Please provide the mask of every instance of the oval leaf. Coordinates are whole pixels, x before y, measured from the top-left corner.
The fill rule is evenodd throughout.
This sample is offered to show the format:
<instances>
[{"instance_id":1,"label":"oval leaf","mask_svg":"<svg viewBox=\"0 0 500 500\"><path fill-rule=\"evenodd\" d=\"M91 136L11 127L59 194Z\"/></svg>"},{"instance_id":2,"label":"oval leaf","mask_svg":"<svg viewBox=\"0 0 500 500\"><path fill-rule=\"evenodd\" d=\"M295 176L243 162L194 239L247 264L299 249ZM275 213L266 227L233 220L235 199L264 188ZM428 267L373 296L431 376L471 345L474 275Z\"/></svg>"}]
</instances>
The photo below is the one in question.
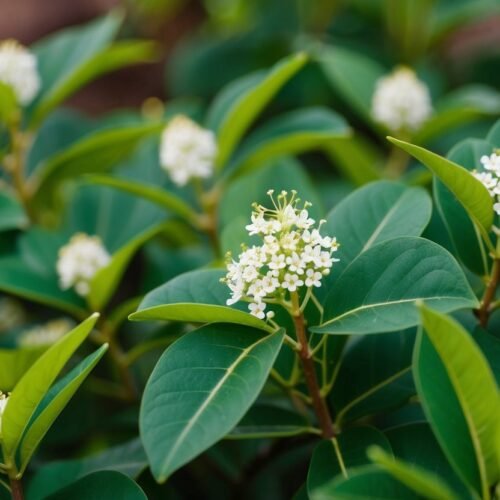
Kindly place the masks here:
<instances>
[{"instance_id":1,"label":"oval leaf","mask_svg":"<svg viewBox=\"0 0 500 500\"><path fill-rule=\"evenodd\" d=\"M147 453L153 474L158 481L163 482L176 470L225 436L241 419L262 389L282 344L283 332L279 332L263 337L259 331L248 328L216 324L203 327L184 336L166 351L156 366L147 384L141 406L140 423L141 436Z\"/></svg>"}]
</instances>

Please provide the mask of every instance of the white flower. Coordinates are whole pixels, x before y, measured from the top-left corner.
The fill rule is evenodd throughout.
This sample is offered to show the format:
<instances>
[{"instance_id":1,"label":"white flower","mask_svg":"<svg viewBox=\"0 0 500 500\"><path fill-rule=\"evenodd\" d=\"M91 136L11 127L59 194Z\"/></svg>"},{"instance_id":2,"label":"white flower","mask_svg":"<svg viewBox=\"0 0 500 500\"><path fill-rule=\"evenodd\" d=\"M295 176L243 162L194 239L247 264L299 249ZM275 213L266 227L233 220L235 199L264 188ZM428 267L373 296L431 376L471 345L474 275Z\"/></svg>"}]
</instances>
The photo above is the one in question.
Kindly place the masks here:
<instances>
[{"instance_id":1,"label":"white flower","mask_svg":"<svg viewBox=\"0 0 500 500\"><path fill-rule=\"evenodd\" d=\"M60 281L60 287L65 290L74 287L76 292L82 296L88 295L90 288L90 283L95 274L109 263L111 257L104 247L99 237L95 236L89 236L83 233L78 233L71 238L68 244L62 247L59 251L59 257L57 263L57 270Z\"/></svg>"},{"instance_id":2,"label":"white flower","mask_svg":"<svg viewBox=\"0 0 500 500\"><path fill-rule=\"evenodd\" d=\"M424 122L428 119L432 112L431 98L427 86L417 78L416 74L410 69L405 67L400 67L387 76L382 78L377 81L372 100L372 115L374 120L384 125L393 131L410 130L418 130Z\"/></svg>"},{"instance_id":3,"label":"white flower","mask_svg":"<svg viewBox=\"0 0 500 500\"><path fill-rule=\"evenodd\" d=\"M2 297L0 300L0 333L4 333L4 332L21 325L26 319L26 315L24 310L20 303L9 297Z\"/></svg>"},{"instance_id":4,"label":"white flower","mask_svg":"<svg viewBox=\"0 0 500 500\"><path fill-rule=\"evenodd\" d=\"M67 319L62 318L60 319L50 321L45 324L34 327L22 333L18 344L25 347L31 347L51 345L56 342L72 329L75 323Z\"/></svg>"},{"instance_id":5,"label":"white flower","mask_svg":"<svg viewBox=\"0 0 500 500\"><path fill-rule=\"evenodd\" d=\"M0 43L0 81L12 87L17 98L20 104L25 105L29 104L38 92L40 87L40 80L37 69L37 61L35 55L20 44L13 40L7 40Z\"/></svg>"},{"instance_id":6,"label":"white flower","mask_svg":"<svg viewBox=\"0 0 500 500\"><path fill-rule=\"evenodd\" d=\"M337 261L332 255L339 248L336 238L321 235L320 230L323 220L314 228L315 222L308 214L309 203L304 203L303 207L297 207L299 202L294 191L289 199L287 192L281 192L275 201L272 191L268 192L275 208L271 210L255 203L250 225L245 226L250 235L260 235L263 241L262 245L244 248L237 261L228 256L227 265L227 274L223 280L228 286L232 295L226 302L229 306L241 300L249 302L250 313L261 319L271 319L274 313L270 311L265 315L266 301L285 304L290 294L296 293L304 284L307 288L320 287L322 278L329 273L333 263Z\"/></svg>"},{"instance_id":7,"label":"white flower","mask_svg":"<svg viewBox=\"0 0 500 500\"><path fill-rule=\"evenodd\" d=\"M167 171L174 183L180 186L186 185L191 178L209 178L213 172L215 158L217 153L217 145L215 136L212 131L202 128L186 116L177 116L167 125L162 134L160 149L160 164Z\"/></svg>"},{"instance_id":8,"label":"white flower","mask_svg":"<svg viewBox=\"0 0 500 500\"><path fill-rule=\"evenodd\" d=\"M489 192L494 201L493 208L496 214L500 215L500 156L495 152L490 155L491 156L484 155L480 158L480 162L487 172L480 172L473 170L472 172L475 177L482 182Z\"/></svg>"},{"instance_id":9,"label":"white flower","mask_svg":"<svg viewBox=\"0 0 500 500\"><path fill-rule=\"evenodd\" d=\"M4 412L8 402L9 395L4 393L3 394L0 390L0 435L1 437L2 429L2 416Z\"/></svg>"}]
</instances>

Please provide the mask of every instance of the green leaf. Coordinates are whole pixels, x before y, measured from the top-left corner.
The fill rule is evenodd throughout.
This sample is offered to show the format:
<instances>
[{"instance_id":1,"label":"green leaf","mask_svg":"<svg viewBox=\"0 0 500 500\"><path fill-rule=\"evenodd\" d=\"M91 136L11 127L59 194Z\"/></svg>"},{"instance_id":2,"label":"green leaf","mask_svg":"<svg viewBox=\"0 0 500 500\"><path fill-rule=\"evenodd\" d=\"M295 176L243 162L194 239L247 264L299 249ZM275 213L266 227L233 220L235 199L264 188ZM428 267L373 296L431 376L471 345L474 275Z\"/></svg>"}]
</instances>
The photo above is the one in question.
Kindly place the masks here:
<instances>
[{"instance_id":1,"label":"green leaf","mask_svg":"<svg viewBox=\"0 0 500 500\"><path fill-rule=\"evenodd\" d=\"M216 98L209 111L207 126L216 132L218 139L218 147L217 168L221 169L229 159L238 142L261 111L289 79L304 66L308 58L305 53L297 53L279 62L269 70L263 71L249 75L229 84Z\"/></svg>"},{"instance_id":2,"label":"green leaf","mask_svg":"<svg viewBox=\"0 0 500 500\"><path fill-rule=\"evenodd\" d=\"M479 232L460 201L454 195L442 182L435 178L434 187L434 194L437 206L453 243L456 253L465 266L475 273L481 276L487 275L490 267L487 250ZM448 154L447 158L469 170L476 168L480 171L483 170L479 160L483 154L491 154L493 146L488 142L472 139L468 139L457 144Z\"/></svg>"},{"instance_id":3,"label":"green leaf","mask_svg":"<svg viewBox=\"0 0 500 500\"><path fill-rule=\"evenodd\" d=\"M180 321L198 323L227 322L250 326L262 330L273 331L268 324L244 311L233 307L226 306L226 301L230 296L230 291L226 284L219 282L225 276L226 272L222 270L196 270L181 275L171 280L147 294L136 312L130 316L130 320L147 320ZM246 309L246 305L238 305L241 307Z\"/></svg>"},{"instance_id":4,"label":"green leaf","mask_svg":"<svg viewBox=\"0 0 500 500\"><path fill-rule=\"evenodd\" d=\"M344 139L349 136L350 130L345 120L339 115L325 108L306 108L284 114L268 122L249 136L243 143L229 167L232 177L246 173L274 157L286 155L295 155L310 150L322 148L339 139Z\"/></svg>"},{"instance_id":5,"label":"green leaf","mask_svg":"<svg viewBox=\"0 0 500 500\"><path fill-rule=\"evenodd\" d=\"M226 437L226 439L255 439L287 437L315 433L315 431L303 417L295 412L276 406L261 404L255 404L247 413L231 432Z\"/></svg>"},{"instance_id":6,"label":"green leaf","mask_svg":"<svg viewBox=\"0 0 500 500\"><path fill-rule=\"evenodd\" d=\"M500 148L500 120L496 120L498 121L493 125L488 134L486 138L487 141L495 146L495 147Z\"/></svg>"},{"instance_id":7,"label":"green leaf","mask_svg":"<svg viewBox=\"0 0 500 500\"><path fill-rule=\"evenodd\" d=\"M92 310L100 311L106 306L116 289L125 271L128 264L133 256L138 250L142 246L149 240L165 229L164 225L160 224L149 229L140 234L113 254L109 263L95 274L90 283L90 291L87 298Z\"/></svg>"},{"instance_id":8,"label":"green leaf","mask_svg":"<svg viewBox=\"0 0 500 500\"><path fill-rule=\"evenodd\" d=\"M165 189L159 188L155 186L139 182L111 176L99 175L91 175L86 178L92 183L98 184L111 187L140 197L153 203L165 210L181 217L192 223L197 220L197 214L190 205L189 205L181 198L169 192Z\"/></svg>"},{"instance_id":9,"label":"green leaf","mask_svg":"<svg viewBox=\"0 0 500 500\"><path fill-rule=\"evenodd\" d=\"M310 494L310 500L352 500L356 499L363 500L418 500L421 498L386 472L375 466L363 466L355 469L350 472L348 478L339 478L318 489Z\"/></svg>"},{"instance_id":10,"label":"green leaf","mask_svg":"<svg viewBox=\"0 0 500 500\"><path fill-rule=\"evenodd\" d=\"M420 495L425 498L434 498L442 500L456 500L457 498L453 492L445 482L438 476L430 471L394 458L379 447L373 446L368 451L369 458L390 474L396 479Z\"/></svg>"},{"instance_id":11,"label":"green leaf","mask_svg":"<svg viewBox=\"0 0 500 500\"><path fill-rule=\"evenodd\" d=\"M367 141L359 136L353 136L351 137L339 138L325 146L325 151L333 163L342 174L353 183L358 186L381 179L381 171L379 167L383 164L383 159L379 151Z\"/></svg>"},{"instance_id":12,"label":"green leaf","mask_svg":"<svg viewBox=\"0 0 500 500\"><path fill-rule=\"evenodd\" d=\"M9 402L2 416L2 446L6 460L13 462L17 448L28 425L37 408L50 388L57 376L71 356L85 339L93 328L99 316L98 314L93 314L51 347L39 358L25 374L12 391Z\"/></svg>"},{"instance_id":13,"label":"green leaf","mask_svg":"<svg viewBox=\"0 0 500 500\"><path fill-rule=\"evenodd\" d=\"M473 221L477 224L485 239L489 241L488 234L492 226L494 213L492 199L486 187L468 171L464 168L449 160L418 146L389 137L388 140L419 160L433 172L457 198L466 210Z\"/></svg>"},{"instance_id":14,"label":"green leaf","mask_svg":"<svg viewBox=\"0 0 500 500\"><path fill-rule=\"evenodd\" d=\"M82 26L74 27L60 31L35 44L32 49L37 58L37 65L41 80L41 89L30 109L36 110L40 102L44 101L49 96L58 93L78 70L109 44L117 32L122 21L123 15L116 10L107 15Z\"/></svg>"},{"instance_id":15,"label":"green leaf","mask_svg":"<svg viewBox=\"0 0 500 500\"><path fill-rule=\"evenodd\" d=\"M112 498L127 500L147 500L147 497L140 487L132 480L126 476L116 471L100 471L88 475L57 492L49 496L46 500L65 500L69 499L74 500L108 500Z\"/></svg>"},{"instance_id":16,"label":"green leaf","mask_svg":"<svg viewBox=\"0 0 500 500\"><path fill-rule=\"evenodd\" d=\"M369 446L378 445L391 454L391 448L389 443L383 434L374 428L365 426L348 429L332 440L324 440L315 447L312 457L307 478L307 489L310 495L314 496L314 491L326 485L338 476L345 477L349 475L351 469L363 465L370 464L366 451Z\"/></svg>"},{"instance_id":17,"label":"green leaf","mask_svg":"<svg viewBox=\"0 0 500 500\"><path fill-rule=\"evenodd\" d=\"M0 121L8 125L19 119L20 112L19 109L16 95L12 86L7 84L3 82L0 82Z\"/></svg>"},{"instance_id":18,"label":"green leaf","mask_svg":"<svg viewBox=\"0 0 500 500\"><path fill-rule=\"evenodd\" d=\"M147 465L147 461L143 447L138 438L125 443L105 449L98 453L87 457L53 462L44 465L37 470L28 485L27 497L31 500L41 500L58 490L67 486L97 471L110 470L119 472L131 478L136 478Z\"/></svg>"},{"instance_id":19,"label":"green leaf","mask_svg":"<svg viewBox=\"0 0 500 500\"><path fill-rule=\"evenodd\" d=\"M31 126L36 127L52 111L66 99L86 84L101 75L126 66L154 61L157 57L156 45L148 41L134 41L120 41L96 53L68 75L39 101L31 119Z\"/></svg>"},{"instance_id":20,"label":"green leaf","mask_svg":"<svg viewBox=\"0 0 500 500\"><path fill-rule=\"evenodd\" d=\"M468 333L455 320L421 305L421 314L424 330L419 336L415 349L415 379L419 395L426 414L444 452L460 477L484 498L489 498L488 490L500 477L500 467L498 460L495 439L500 428L500 395L492 372L479 348Z\"/></svg>"},{"instance_id":21,"label":"green leaf","mask_svg":"<svg viewBox=\"0 0 500 500\"><path fill-rule=\"evenodd\" d=\"M415 336L415 331L406 331L367 336L354 343L348 344L346 351L343 355L341 363L330 397L333 406L336 410L336 421L340 427L343 422L356 420L362 417L373 415L401 405L408 401L415 393L411 370L412 355Z\"/></svg>"},{"instance_id":22,"label":"green leaf","mask_svg":"<svg viewBox=\"0 0 500 500\"><path fill-rule=\"evenodd\" d=\"M33 184L35 192L33 202L42 205L49 200L54 190L63 180L84 174L108 170L129 156L143 139L160 131L162 124L158 123L145 123L138 125L126 126L110 130L98 131L85 137L78 142L73 144L61 152L46 160L34 173L30 180Z\"/></svg>"},{"instance_id":23,"label":"green leaf","mask_svg":"<svg viewBox=\"0 0 500 500\"><path fill-rule=\"evenodd\" d=\"M22 229L28 226L29 221L20 203L12 196L5 192L0 192L0 231L3 231L15 229Z\"/></svg>"},{"instance_id":24,"label":"green leaf","mask_svg":"<svg viewBox=\"0 0 500 500\"><path fill-rule=\"evenodd\" d=\"M39 348L26 348L4 349L0 349L0 391L5 393L11 391L26 372L41 355L46 349L46 347L41 347Z\"/></svg>"},{"instance_id":25,"label":"green leaf","mask_svg":"<svg viewBox=\"0 0 500 500\"><path fill-rule=\"evenodd\" d=\"M388 71L377 63L374 59L342 47L334 47L323 45L316 57L328 81L354 111L376 130L380 130L379 126L373 122L371 115L372 99L377 80L384 76Z\"/></svg>"},{"instance_id":26,"label":"green leaf","mask_svg":"<svg viewBox=\"0 0 500 500\"><path fill-rule=\"evenodd\" d=\"M430 197L424 189L415 187L411 188L399 183L387 181L378 181L356 190L341 201L327 216L327 221L323 227L324 234L335 236L341 246L334 256L341 260L334 265L332 278L337 277L358 255L378 244L397 237L406 236L420 236L429 222L432 210L432 203ZM334 283L329 278L328 282Z\"/></svg>"},{"instance_id":27,"label":"green leaf","mask_svg":"<svg viewBox=\"0 0 500 500\"><path fill-rule=\"evenodd\" d=\"M333 334L361 334L389 332L411 327L419 324L419 314L415 305L417 301L424 301L441 311L446 312L469 307L477 307L478 302L458 264L448 252L438 245L422 238L404 237L393 239L377 245L359 255L333 284L330 292L325 299L324 324L312 328L313 332Z\"/></svg>"},{"instance_id":28,"label":"green leaf","mask_svg":"<svg viewBox=\"0 0 500 500\"><path fill-rule=\"evenodd\" d=\"M62 379L55 384L47 393L38 406L35 413L32 417L27 430L22 439L20 447L20 459L21 463L20 472L23 473L37 447L54 422L92 370L107 351L108 345L105 344L92 354L88 356L76 367Z\"/></svg>"},{"instance_id":29,"label":"green leaf","mask_svg":"<svg viewBox=\"0 0 500 500\"><path fill-rule=\"evenodd\" d=\"M153 474L158 481L163 482L176 470L228 434L243 416L261 391L283 342L283 331L264 336L259 331L241 326L213 324L189 333L173 344L164 354L156 366L147 384L141 405L140 424L141 435Z\"/></svg>"},{"instance_id":30,"label":"green leaf","mask_svg":"<svg viewBox=\"0 0 500 500\"><path fill-rule=\"evenodd\" d=\"M500 95L495 89L481 85L469 85L450 93L436 104L436 109L432 116L426 121L414 138L414 142L418 144L426 143L439 136L448 132L454 128L472 122L491 116L497 117L500 113Z\"/></svg>"}]
</instances>

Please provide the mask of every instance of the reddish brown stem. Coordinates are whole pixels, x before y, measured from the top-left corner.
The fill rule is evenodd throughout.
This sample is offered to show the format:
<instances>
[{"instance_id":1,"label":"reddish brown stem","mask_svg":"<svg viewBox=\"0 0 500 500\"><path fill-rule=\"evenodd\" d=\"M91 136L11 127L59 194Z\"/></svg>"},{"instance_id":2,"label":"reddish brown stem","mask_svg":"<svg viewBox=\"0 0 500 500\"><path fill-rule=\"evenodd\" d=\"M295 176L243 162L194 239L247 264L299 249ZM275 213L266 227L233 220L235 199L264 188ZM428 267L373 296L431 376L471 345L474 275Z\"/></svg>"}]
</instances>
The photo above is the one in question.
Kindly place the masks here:
<instances>
[{"instance_id":1,"label":"reddish brown stem","mask_svg":"<svg viewBox=\"0 0 500 500\"><path fill-rule=\"evenodd\" d=\"M298 297L292 297L294 308L296 312L293 316L297 339L301 347L298 352L302 367L307 387L312 400L312 404L319 423L323 438L330 439L336 435L329 409L325 400L321 393L317 378L314 361L312 355L308 342L304 318L298 307Z\"/></svg>"},{"instance_id":2,"label":"reddish brown stem","mask_svg":"<svg viewBox=\"0 0 500 500\"><path fill-rule=\"evenodd\" d=\"M21 480L12 478L10 478L11 494L13 500L23 500L24 496L22 484Z\"/></svg>"},{"instance_id":3,"label":"reddish brown stem","mask_svg":"<svg viewBox=\"0 0 500 500\"><path fill-rule=\"evenodd\" d=\"M496 291L500 280L500 259L494 259L491 275L483 296L480 307L477 312L480 324L483 328L486 328L489 320L490 312L490 308L495 296Z\"/></svg>"}]
</instances>

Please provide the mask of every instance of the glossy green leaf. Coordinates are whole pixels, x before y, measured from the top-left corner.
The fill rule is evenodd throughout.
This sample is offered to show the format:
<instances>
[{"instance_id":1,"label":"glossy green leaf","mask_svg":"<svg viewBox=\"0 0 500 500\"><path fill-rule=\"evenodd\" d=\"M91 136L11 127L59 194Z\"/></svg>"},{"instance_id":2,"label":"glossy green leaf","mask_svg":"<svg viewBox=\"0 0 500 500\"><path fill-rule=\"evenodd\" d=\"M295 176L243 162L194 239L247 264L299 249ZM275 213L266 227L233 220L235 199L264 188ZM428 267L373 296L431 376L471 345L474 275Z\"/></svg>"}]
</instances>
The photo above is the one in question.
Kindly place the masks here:
<instances>
[{"instance_id":1,"label":"glossy green leaf","mask_svg":"<svg viewBox=\"0 0 500 500\"><path fill-rule=\"evenodd\" d=\"M446 312L469 307L477 307L478 302L458 264L448 252L438 245L422 238L404 237L393 239L377 245L359 255L334 283L325 300L324 323L311 329L315 332L333 334L363 334L395 331L417 325L420 319L415 303L421 300L441 311Z\"/></svg>"},{"instance_id":2,"label":"glossy green leaf","mask_svg":"<svg viewBox=\"0 0 500 500\"><path fill-rule=\"evenodd\" d=\"M261 111L274 96L291 77L303 67L307 60L307 55L303 53L298 53L279 62L269 70L256 73L242 78L230 84L222 90L215 100L209 112L207 125L216 132L218 139L218 151L217 164L219 169L223 167L230 157L238 142Z\"/></svg>"},{"instance_id":3,"label":"glossy green leaf","mask_svg":"<svg viewBox=\"0 0 500 500\"><path fill-rule=\"evenodd\" d=\"M117 287L125 271L128 264L138 249L164 229L164 225L158 225L147 230L140 234L112 255L109 263L95 274L90 283L90 290L87 298L92 310L101 311L111 298Z\"/></svg>"},{"instance_id":4,"label":"glossy green leaf","mask_svg":"<svg viewBox=\"0 0 500 500\"><path fill-rule=\"evenodd\" d=\"M344 421L351 421L395 408L407 402L415 393L411 370L412 356L415 334L413 330L404 331L363 337L359 341L348 344L342 359L330 397L333 406L336 410L336 420L340 426Z\"/></svg>"},{"instance_id":5,"label":"glossy green leaf","mask_svg":"<svg viewBox=\"0 0 500 500\"><path fill-rule=\"evenodd\" d=\"M122 444L111 447L87 457L51 462L38 469L28 485L27 496L29 500L41 500L58 490L67 486L97 471L110 470L119 472L131 478L136 478L147 465L147 461L143 447L138 438Z\"/></svg>"},{"instance_id":6,"label":"glossy green leaf","mask_svg":"<svg viewBox=\"0 0 500 500\"><path fill-rule=\"evenodd\" d=\"M340 172L355 185L361 186L367 183L381 179L381 171L380 166L383 165L383 159L379 151L367 141L357 135L351 137L339 138L327 145L324 149L326 153Z\"/></svg>"},{"instance_id":7,"label":"glossy green leaf","mask_svg":"<svg viewBox=\"0 0 500 500\"><path fill-rule=\"evenodd\" d=\"M356 468L350 472L348 478L339 478L318 489L310 494L310 500L352 500L356 499L363 500L417 500L421 498L411 490L395 479L390 475L376 466L365 466Z\"/></svg>"},{"instance_id":8,"label":"glossy green leaf","mask_svg":"<svg viewBox=\"0 0 500 500\"><path fill-rule=\"evenodd\" d=\"M489 132L486 138L487 141L495 146L495 147L500 148L500 120L498 120L492 127Z\"/></svg>"},{"instance_id":9,"label":"glossy green leaf","mask_svg":"<svg viewBox=\"0 0 500 500\"><path fill-rule=\"evenodd\" d=\"M46 349L46 347L42 347L38 348L24 348L0 349L0 391L5 393L11 391L26 372L41 355Z\"/></svg>"},{"instance_id":10,"label":"glossy green leaf","mask_svg":"<svg viewBox=\"0 0 500 500\"><path fill-rule=\"evenodd\" d=\"M276 406L261 404L255 404L226 437L228 439L256 439L286 437L315 433L315 429L300 415L293 411Z\"/></svg>"},{"instance_id":11,"label":"glossy green leaf","mask_svg":"<svg viewBox=\"0 0 500 500\"><path fill-rule=\"evenodd\" d=\"M17 99L13 87L3 82L0 82L0 123L2 122L8 125L14 121L18 120L20 115L19 110Z\"/></svg>"},{"instance_id":12,"label":"glossy green leaf","mask_svg":"<svg viewBox=\"0 0 500 500\"><path fill-rule=\"evenodd\" d=\"M73 27L60 31L42 40L34 45L32 49L37 58L37 68L41 78L41 89L30 109L36 109L39 103L45 100L48 96L58 93L60 88L64 88L65 84L80 67L85 64L96 54L109 45L117 32L122 21L122 14L115 10L108 15L81 26Z\"/></svg>"},{"instance_id":13,"label":"glossy green leaf","mask_svg":"<svg viewBox=\"0 0 500 500\"><path fill-rule=\"evenodd\" d=\"M337 46L333 47L324 45L316 57L328 81L350 106L357 113L369 124L377 130L380 128L373 121L371 116L372 98L377 81L388 72L373 59L348 49Z\"/></svg>"},{"instance_id":14,"label":"glossy green leaf","mask_svg":"<svg viewBox=\"0 0 500 500\"><path fill-rule=\"evenodd\" d=\"M0 192L0 231L3 231L15 229L21 229L27 227L29 223L28 219L21 204L12 196L5 192Z\"/></svg>"},{"instance_id":15,"label":"glossy green leaf","mask_svg":"<svg viewBox=\"0 0 500 500\"><path fill-rule=\"evenodd\" d=\"M391 448L389 443L383 434L374 428L370 427L354 427L343 432L334 440L324 440L315 447L312 457L307 478L307 489L310 495L314 495L315 490L319 489L338 477L344 477L349 476L351 469L370 463L367 454L367 449L371 446L376 445L381 447L389 453L391 453Z\"/></svg>"},{"instance_id":16,"label":"glossy green leaf","mask_svg":"<svg viewBox=\"0 0 500 500\"><path fill-rule=\"evenodd\" d=\"M236 154L233 162L228 167L231 171L231 176L240 175L253 169L274 157L286 155L295 155L310 150L322 148L338 139L343 139L349 136L350 130L345 120L339 115L325 108L308 108L290 112L276 118L255 131L243 143L240 150Z\"/></svg>"},{"instance_id":17,"label":"glossy green leaf","mask_svg":"<svg viewBox=\"0 0 500 500\"><path fill-rule=\"evenodd\" d=\"M68 486L47 497L47 500L66 500L70 498L73 500L108 500L112 498L127 500L148 500L145 494L142 490L133 480L118 472L114 471L99 471L88 475Z\"/></svg>"},{"instance_id":18,"label":"glossy green leaf","mask_svg":"<svg viewBox=\"0 0 500 500\"><path fill-rule=\"evenodd\" d=\"M390 474L396 479L420 495L425 498L434 498L442 500L456 500L457 498L453 492L445 482L438 476L430 471L405 462L401 460L396 459L377 446L369 448L368 453L370 459Z\"/></svg>"},{"instance_id":19,"label":"glossy green leaf","mask_svg":"<svg viewBox=\"0 0 500 500\"><path fill-rule=\"evenodd\" d=\"M421 312L423 326L426 332L420 335L415 348L415 377L418 393L431 425L445 453L460 477L484 498L488 498L487 490L500 478L500 465L498 461L495 439L500 427L500 397L499 390L487 361L467 331L454 320L422 305Z\"/></svg>"},{"instance_id":20,"label":"glossy green leaf","mask_svg":"<svg viewBox=\"0 0 500 500\"><path fill-rule=\"evenodd\" d=\"M54 87L51 91L46 93L38 103L32 117L32 126L36 126L52 111L65 100L86 84L99 76L120 68L140 63L151 62L155 60L157 56L155 44L148 41L120 41L96 53L76 68Z\"/></svg>"},{"instance_id":21,"label":"glossy green leaf","mask_svg":"<svg viewBox=\"0 0 500 500\"><path fill-rule=\"evenodd\" d=\"M490 265L487 250L479 232L461 203L440 180L435 179L434 186L434 194L437 206L453 243L456 253L461 261L473 272L482 276L488 274ZM487 142L473 139L468 139L457 144L448 154L447 158L469 170L476 168L481 171L480 157L485 154L491 154L493 146Z\"/></svg>"},{"instance_id":22,"label":"glossy green leaf","mask_svg":"<svg viewBox=\"0 0 500 500\"><path fill-rule=\"evenodd\" d=\"M483 354L487 360L495 377L497 383L500 387L500 338L493 335L479 326L473 331L473 336L475 341L481 349Z\"/></svg>"},{"instance_id":23,"label":"glossy green leaf","mask_svg":"<svg viewBox=\"0 0 500 500\"><path fill-rule=\"evenodd\" d=\"M92 183L98 184L111 187L143 198L157 205L165 210L181 217L191 222L195 221L198 216L191 206L186 203L183 199L169 192L165 189L159 188L155 186L139 182L111 176L99 175L92 175L86 178Z\"/></svg>"},{"instance_id":24,"label":"glossy green leaf","mask_svg":"<svg viewBox=\"0 0 500 500\"><path fill-rule=\"evenodd\" d=\"M89 334L98 319L98 314L93 314L46 351L32 366L25 374L12 391L9 402L2 416L2 446L5 459L13 461L18 447L32 417L56 378L68 360Z\"/></svg>"},{"instance_id":25,"label":"glossy green leaf","mask_svg":"<svg viewBox=\"0 0 500 500\"><path fill-rule=\"evenodd\" d=\"M36 194L34 198L34 203L41 203L47 200L54 191L55 187L64 180L79 175L108 170L129 156L143 139L160 131L162 124L158 123L145 123L138 125L126 126L110 130L98 131L85 137L61 152L48 159L36 169L30 181L33 183Z\"/></svg>"},{"instance_id":26,"label":"glossy green leaf","mask_svg":"<svg viewBox=\"0 0 500 500\"><path fill-rule=\"evenodd\" d=\"M242 309L226 306L226 301L230 297L229 288L219 280L225 276L225 270L199 270L185 273L171 280L147 294L136 312L130 316L130 320L146 320L179 321L198 323L227 322L250 326L263 330L273 331L271 327L263 321L247 313L245 304L241 305Z\"/></svg>"},{"instance_id":27,"label":"glossy green leaf","mask_svg":"<svg viewBox=\"0 0 500 500\"><path fill-rule=\"evenodd\" d=\"M494 215L492 198L485 186L468 171L464 168L447 159L418 146L392 138L388 138L391 142L419 160L433 172L446 186L456 197L464 207L471 218L478 226L482 233L484 238L489 239L488 234L493 223L493 215Z\"/></svg>"},{"instance_id":28,"label":"glossy green leaf","mask_svg":"<svg viewBox=\"0 0 500 500\"><path fill-rule=\"evenodd\" d=\"M92 370L103 356L109 347L105 344L86 358L76 367L62 379L55 384L47 393L38 406L28 425L28 428L23 437L20 446L20 459L21 463L20 472L24 471L37 447L54 422Z\"/></svg>"},{"instance_id":29,"label":"glossy green leaf","mask_svg":"<svg viewBox=\"0 0 500 500\"><path fill-rule=\"evenodd\" d=\"M141 435L153 474L158 481L163 482L175 471L230 432L247 411L262 389L282 344L283 331L263 336L258 330L234 325L212 324L187 334L171 346L164 354L156 366L147 384L141 406L140 425Z\"/></svg>"},{"instance_id":30,"label":"glossy green leaf","mask_svg":"<svg viewBox=\"0 0 500 500\"><path fill-rule=\"evenodd\" d=\"M387 181L378 181L356 190L341 201L328 215L322 233L335 236L341 246L334 256L341 260L335 264L332 275L328 282L333 283L332 279L337 277L357 256L375 245L394 238L404 236L420 236L430 220L432 209L431 199L423 188L411 188L399 183Z\"/></svg>"}]
</instances>

